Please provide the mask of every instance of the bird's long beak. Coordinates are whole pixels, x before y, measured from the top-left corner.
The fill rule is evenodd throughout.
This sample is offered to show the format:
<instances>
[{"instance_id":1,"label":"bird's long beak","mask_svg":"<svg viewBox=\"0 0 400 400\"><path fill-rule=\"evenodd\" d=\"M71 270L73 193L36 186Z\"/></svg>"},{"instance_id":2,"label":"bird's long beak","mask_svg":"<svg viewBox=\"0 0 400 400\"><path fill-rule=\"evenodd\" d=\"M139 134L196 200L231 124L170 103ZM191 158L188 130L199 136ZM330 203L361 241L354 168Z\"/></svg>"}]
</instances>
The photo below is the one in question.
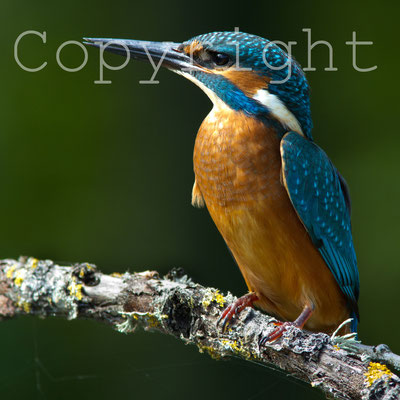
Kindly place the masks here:
<instances>
[{"instance_id":1,"label":"bird's long beak","mask_svg":"<svg viewBox=\"0 0 400 400\"><path fill-rule=\"evenodd\" d=\"M176 71L189 70L200 70L192 58L180 50L181 43L167 42L156 42L136 40L115 39L103 38L84 38L84 44L101 48L106 51L125 56L135 60L147 61L158 66L160 61L162 66Z\"/></svg>"}]
</instances>

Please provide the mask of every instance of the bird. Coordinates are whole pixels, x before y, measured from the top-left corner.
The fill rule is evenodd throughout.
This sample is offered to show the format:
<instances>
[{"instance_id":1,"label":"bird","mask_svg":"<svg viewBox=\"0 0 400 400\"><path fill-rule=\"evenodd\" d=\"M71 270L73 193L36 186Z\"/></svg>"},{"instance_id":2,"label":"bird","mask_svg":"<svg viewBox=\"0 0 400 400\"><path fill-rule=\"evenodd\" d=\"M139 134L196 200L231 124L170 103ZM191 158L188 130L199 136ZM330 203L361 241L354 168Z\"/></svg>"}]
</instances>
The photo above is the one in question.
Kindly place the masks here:
<instances>
[{"instance_id":1,"label":"bird","mask_svg":"<svg viewBox=\"0 0 400 400\"><path fill-rule=\"evenodd\" d=\"M192 204L197 207L205 206L233 256L246 282L248 293L236 300L223 311L218 321L224 330L244 308L254 306L275 317L277 321L271 332L260 339L261 345L279 339L290 326L315 332L333 333L343 321L351 319L351 323L343 326L340 332L357 334L359 287L359 275L352 235L350 194L346 182L327 155L315 142L312 135L313 126L310 102L310 87L304 72L295 59L275 43L256 35L236 31L201 34L183 42L157 42L121 39L84 38L85 43L132 59L150 62L154 67L160 65L192 81L210 98L213 107L198 129L193 155L194 183L192 191Z\"/></svg>"}]
</instances>

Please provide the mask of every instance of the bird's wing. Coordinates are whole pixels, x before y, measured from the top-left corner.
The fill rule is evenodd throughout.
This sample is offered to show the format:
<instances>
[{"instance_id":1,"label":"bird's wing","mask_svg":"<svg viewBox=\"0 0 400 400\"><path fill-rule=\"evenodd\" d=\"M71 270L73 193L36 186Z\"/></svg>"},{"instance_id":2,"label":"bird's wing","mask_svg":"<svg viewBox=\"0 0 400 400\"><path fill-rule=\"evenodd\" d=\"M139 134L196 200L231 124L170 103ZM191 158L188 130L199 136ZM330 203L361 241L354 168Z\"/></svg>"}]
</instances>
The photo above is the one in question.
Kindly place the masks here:
<instances>
[{"instance_id":1,"label":"bird's wing","mask_svg":"<svg viewBox=\"0 0 400 400\"><path fill-rule=\"evenodd\" d=\"M299 217L346 297L355 316L359 319L357 303L359 292L359 278L355 253L352 238L350 216L350 202L347 187L344 180L339 174L324 151L311 141L296 133L290 132L283 137L281 144L282 170L283 182L292 203Z\"/></svg>"}]
</instances>

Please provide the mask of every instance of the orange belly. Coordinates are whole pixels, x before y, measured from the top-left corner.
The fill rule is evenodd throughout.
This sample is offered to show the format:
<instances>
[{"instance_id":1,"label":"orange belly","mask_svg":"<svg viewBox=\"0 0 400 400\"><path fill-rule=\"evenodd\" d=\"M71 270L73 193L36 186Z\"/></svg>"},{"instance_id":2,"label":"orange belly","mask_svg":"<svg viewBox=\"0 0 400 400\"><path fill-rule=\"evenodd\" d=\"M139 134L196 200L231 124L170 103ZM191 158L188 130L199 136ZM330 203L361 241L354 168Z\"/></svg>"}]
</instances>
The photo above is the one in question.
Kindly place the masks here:
<instances>
[{"instance_id":1,"label":"orange belly","mask_svg":"<svg viewBox=\"0 0 400 400\"><path fill-rule=\"evenodd\" d=\"M197 187L203 197L212 218L234 256L249 289L257 293L259 300L255 305L281 319L292 321L296 319L306 304L313 305L316 309L306 325L307 329L318 331L331 332L342 322L349 317L350 313L344 296L329 269L318 251L315 247L295 211L280 178L281 164L278 139L273 131L268 129L261 123L240 113L213 110L200 127L196 140L194 155L194 167Z\"/></svg>"}]
</instances>

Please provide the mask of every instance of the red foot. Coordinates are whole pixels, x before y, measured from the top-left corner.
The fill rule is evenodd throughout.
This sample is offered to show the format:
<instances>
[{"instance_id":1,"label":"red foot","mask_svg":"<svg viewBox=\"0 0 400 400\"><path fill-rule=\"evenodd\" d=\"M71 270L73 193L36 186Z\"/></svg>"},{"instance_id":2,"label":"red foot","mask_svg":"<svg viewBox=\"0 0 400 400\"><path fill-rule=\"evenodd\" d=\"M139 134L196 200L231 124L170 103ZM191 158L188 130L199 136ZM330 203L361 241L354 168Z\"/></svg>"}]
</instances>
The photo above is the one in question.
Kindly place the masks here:
<instances>
[{"instance_id":1,"label":"red foot","mask_svg":"<svg viewBox=\"0 0 400 400\"><path fill-rule=\"evenodd\" d=\"M313 306L306 305L301 313L297 319L293 322L280 322L280 321L274 324L278 326L270 333L270 334L262 338L259 342L259 346L263 346L267 342L271 342L276 340L281 337L286 330L290 326L294 326L301 329L303 328L305 324L311 316L313 312Z\"/></svg>"},{"instance_id":2,"label":"red foot","mask_svg":"<svg viewBox=\"0 0 400 400\"><path fill-rule=\"evenodd\" d=\"M276 340L281 337L286 330L288 326L295 326L297 325L293 322L278 322L280 323L275 323L275 325L278 325L270 334L264 337L259 341L259 345L262 346L267 342L272 342Z\"/></svg>"},{"instance_id":3,"label":"red foot","mask_svg":"<svg viewBox=\"0 0 400 400\"><path fill-rule=\"evenodd\" d=\"M223 312L217 322L217 326L222 322L222 331L224 332L227 326L233 317L239 314L245 308L253 305L253 302L258 300L257 294L253 292L245 295L241 297L227 307Z\"/></svg>"}]
</instances>

